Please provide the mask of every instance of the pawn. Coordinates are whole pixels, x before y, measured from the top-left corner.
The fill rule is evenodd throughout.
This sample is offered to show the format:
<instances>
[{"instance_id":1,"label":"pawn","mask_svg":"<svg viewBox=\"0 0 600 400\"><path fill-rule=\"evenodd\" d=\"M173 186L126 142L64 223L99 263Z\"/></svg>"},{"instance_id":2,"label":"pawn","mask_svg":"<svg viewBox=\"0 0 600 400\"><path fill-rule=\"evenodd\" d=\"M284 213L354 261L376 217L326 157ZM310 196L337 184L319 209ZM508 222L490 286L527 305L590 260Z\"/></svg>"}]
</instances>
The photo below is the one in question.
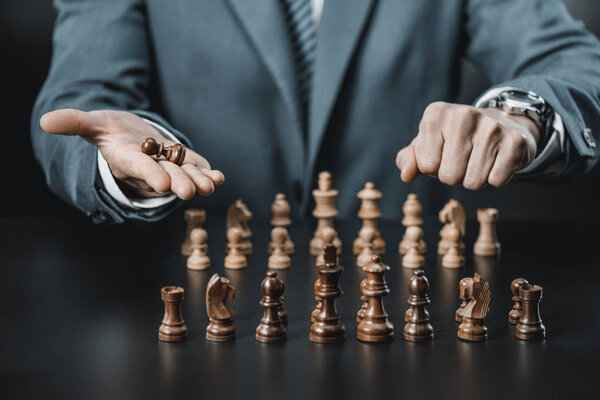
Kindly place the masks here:
<instances>
[{"instance_id":1,"label":"pawn","mask_svg":"<svg viewBox=\"0 0 600 400\"><path fill-rule=\"evenodd\" d=\"M163 320L159 328L159 340L167 342L178 342L182 341L187 337L188 329L184 322L181 312L181 308L184 296L184 289L180 287L170 286L161 288L161 296L164 303L165 309Z\"/></svg>"},{"instance_id":2,"label":"pawn","mask_svg":"<svg viewBox=\"0 0 600 400\"><path fill-rule=\"evenodd\" d=\"M474 255L483 256L494 257L499 255L500 253L501 246L497 239L495 225L498 218L498 210L493 208L477 209L477 218L480 224L480 228L478 236L473 248Z\"/></svg>"},{"instance_id":3,"label":"pawn","mask_svg":"<svg viewBox=\"0 0 600 400\"><path fill-rule=\"evenodd\" d=\"M516 325L521 317L522 305L521 299L519 295L519 290L521 286L525 285L529 285L528 281L523 278L517 278L511 282L511 291L513 295L512 298L514 304L511 311L509 312L508 321L511 325Z\"/></svg>"},{"instance_id":4,"label":"pawn","mask_svg":"<svg viewBox=\"0 0 600 400\"><path fill-rule=\"evenodd\" d=\"M357 326L357 339L364 342L382 342L392 340L394 333L393 326L389 320L383 305L383 296L390 294L384 276L385 272L389 271L389 266L383 263L380 256L373 256L368 265L364 268L367 274L364 285L361 284L362 295L364 296L367 306L362 314L362 319Z\"/></svg>"},{"instance_id":5,"label":"pawn","mask_svg":"<svg viewBox=\"0 0 600 400\"><path fill-rule=\"evenodd\" d=\"M410 278L408 287L410 295L408 300L409 308L405 314L406 324L404 328L404 339L408 341L417 342L428 341L434 338L433 328L429 321L429 314L425 307L431 303L428 297L429 287L429 283L422 270L413 271L413 276Z\"/></svg>"},{"instance_id":6,"label":"pawn","mask_svg":"<svg viewBox=\"0 0 600 400\"><path fill-rule=\"evenodd\" d=\"M419 253L418 248L418 244L414 242L409 249L407 254L403 256L402 261L402 265L404 268L415 269L420 269L424 268L425 264L425 257Z\"/></svg>"},{"instance_id":7,"label":"pawn","mask_svg":"<svg viewBox=\"0 0 600 400\"><path fill-rule=\"evenodd\" d=\"M540 317L539 304L542 297L543 289L541 286L533 285L522 285L519 289L519 294L522 304L522 309L520 318L515 329L515 337L518 339L528 341L545 339L545 328Z\"/></svg>"},{"instance_id":8,"label":"pawn","mask_svg":"<svg viewBox=\"0 0 600 400\"><path fill-rule=\"evenodd\" d=\"M273 227L282 227L286 228L291 225L292 222L289 215L291 210L290 205L283 193L277 193L274 201L271 206L272 218L270 222ZM288 238L286 241L284 249L285 254L292 255L294 252L295 246L288 234ZM271 241L268 246L269 255L273 253L273 242Z\"/></svg>"},{"instance_id":9,"label":"pawn","mask_svg":"<svg viewBox=\"0 0 600 400\"><path fill-rule=\"evenodd\" d=\"M337 236L335 229L329 227L325 227L322 231L321 236L323 244L323 247L334 244L335 239ZM323 265L325 264L324 257L324 253L323 251L317 256L316 263L315 261L316 266Z\"/></svg>"},{"instance_id":10,"label":"pawn","mask_svg":"<svg viewBox=\"0 0 600 400\"><path fill-rule=\"evenodd\" d=\"M228 228L227 234L228 242L227 246L228 248L228 252L225 258L224 267L230 269L242 269L247 267L247 259L245 255L241 252L241 243L243 239L243 233L241 229L236 227Z\"/></svg>"},{"instance_id":11,"label":"pawn","mask_svg":"<svg viewBox=\"0 0 600 400\"><path fill-rule=\"evenodd\" d=\"M360 299L362 303L361 307L357 313L356 320L357 323L360 324L364 318L364 316L368 306L368 299L364 294L362 295L361 295ZM360 289L362 294L366 288L367 283L367 279L363 279L360 284Z\"/></svg>"},{"instance_id":12,"label":"pawn","mask_svg":"<svg viewBox=\"0 0 600 400\"><path fill-rule=\"evenodd\" d=\"M405 255L412 246L416 243L418 253L424 255L426 254L426 244L424 240L423 230L421 226L416 225L412 226L408 226L399 245L399 254Z\"/></svg>"},{"instance_id":13,"label":"pawn","mask_svg":"<svg viewBox=\"0 0 600 400\"><path fill-rule=\"evenodd\" d=\"M448 247L447 253L443 255L441 262L442 267L448 268L455 269L459 268L463 266L465 262L465 257L461 254L460 247L460 234L457 228L453 228L447 231Z\"/></svg>"},{"instance_id":14,"label":"pawn","mask_svg":"<svg viewBox=\"0 0 600 400\"><path fill-rule=\"evenodd\" d=\"M202 228L204 223L206 219L206 211L201 209L186 209L184 214L184 218L187 224L186 235L183 243L181 246L181 254L186 257L190 255L192 250L191 247L191 237L190 239L191 231L195 228Z\"/></svg>"},{"instance_id":15,"label":"pawn","mask_svg":"<svg viewBox=\"0 0 600 400\"><path fill-rule=\"evenodd\" d=\"M377 234L376 230L370 227L362 227L359 232L359 238L363 246L361 251L357 258L356 263L357 267L365 267L371 260L374 255L374 241Z\"/></svg>"},{"instance_id":16,"label":"pawn","mask_svg":"<svg viewBox=\"0 0 600 400\"><path fill-rule=\"evenodd\" d=\"M291 264L291 257L285 253L285 244L289 236L288 237L287 229L283 227L276 227L272 229L271 236L272 241L273 245L273 253L269 256L268 263L269 268L276 269L286 269L290 268Z\"/></svg>"},{"instance_id":17,"label":"pawn","mask_svg":"<svg viewBox=\"0 0 600 400\"><path fill-rule=\"evenodd\" d=\"M193 228L190 234L190 244L192 251L187 260L187 268L191 270L204 270L210 268L210 259L207 254L208 250L207 240L208 236L207 232L202 228Z\"/></svg>"},{"instance_id":18,"label":"pawn","mask_svg":"<svg viewBox=\"0 0 600 400\"><path fill-rule=\"evenodd\" d=\"M403 212L403 218L401 222L403 226L407 227L412 226L423 226L422 211L422 206L418 199L418 195L412 193L407 195L407 199L404 203L402 208Z\"/></svg>"},{"instance_id":19,"label":"pawn","mask_svg":"<svg viewBox=\"0 0 600 400\"><path fill-rule=\"evenodd\" d=\"M178 143L171 146L165 146L163 142L159 143L153 138L149 137L144 140L141 146L141 151L145 154L159 158L163 155L167 161L174 163L180 166L182 165L185 159L186 151L186 147L183 145Z\"/></svg>"},{"instance_id":20,"label":"pawn","mask_svg":"<svg viewBox=\"0 0 600 400\"><path fill-rule=\"evenodd\" d=\"M255 337L257 341L265 343L271 343L284 340L286 336L286 327L280 316L280 310L283 304L282 299L282 295L285 289L285 285L281 279L277 278L277 273L272 271L268 271L265 278L262 283L261 288L263 296L260 305L265 309L259 325L256 329L256 333Z\"/></svg>"}]
</instances>

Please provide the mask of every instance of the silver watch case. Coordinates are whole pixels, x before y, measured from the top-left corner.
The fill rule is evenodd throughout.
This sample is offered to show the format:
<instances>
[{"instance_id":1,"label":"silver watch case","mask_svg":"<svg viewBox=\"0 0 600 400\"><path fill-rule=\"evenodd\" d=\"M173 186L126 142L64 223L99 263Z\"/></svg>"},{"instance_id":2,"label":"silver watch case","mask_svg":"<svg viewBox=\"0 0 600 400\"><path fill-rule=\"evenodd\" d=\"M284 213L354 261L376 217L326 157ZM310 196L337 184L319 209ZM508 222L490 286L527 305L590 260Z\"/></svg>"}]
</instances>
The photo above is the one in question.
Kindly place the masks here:
<instances>
[{"instance_id":1,"label":"silver watch case","mask_svg":"<svg viewBox=\"0 0 600 400\"><path fill-rule=\"evenodd\" d=\"M498 104L503 110L509 114L526 116L543 126L546 124L548 117L548 108L549 108L543 98L532 92L525 92L507 91L499 94Z\"/></svg>"}]
</instances>

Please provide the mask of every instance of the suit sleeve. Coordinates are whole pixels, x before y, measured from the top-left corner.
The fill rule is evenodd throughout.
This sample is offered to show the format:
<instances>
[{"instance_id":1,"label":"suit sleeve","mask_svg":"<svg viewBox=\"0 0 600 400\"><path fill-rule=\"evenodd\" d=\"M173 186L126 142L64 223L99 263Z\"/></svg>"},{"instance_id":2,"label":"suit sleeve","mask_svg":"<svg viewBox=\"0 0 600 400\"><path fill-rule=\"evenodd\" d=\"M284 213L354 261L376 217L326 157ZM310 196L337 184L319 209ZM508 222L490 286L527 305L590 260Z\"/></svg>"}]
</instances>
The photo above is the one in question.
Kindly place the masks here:
<instances>
[{"instance_id":1,"label":"suit sleeve","mask_svg":"<svg viewBox=\"0 0 600 400\"><path fill-rule=\"evenodd\" d=\"M465 24L468 41L465 56L482 70L494 86L513 86L533 91L545 99L562 118L567 135L566 152L566 161L563 168L554 177L571 177L586 174L598 164L600 132L600 43L596 37L585 29L582 23L572 19L561 0L469 0L466 7Z\"/></svg>"},{"instance_id":2,"label":"suit sleeve","mask_svg":"<svg viewBox=\"0 0 600 400\"><path fill-rule=\"evenodd\" d=\"M70 204L85 213L98 223L119 223L127 219L157 220L163 217L180 202L175 202L150 215L120 206L103 188L99 181L97 166L97 149L79 137L53 135L43 132L39 125L39 119L44 113L61 108L74 108L87 111L105 109L130 111L159 124L175 134L181 141L189 146L189 141L157 114L149 111L150 104L147 93L150 76L150 52L145 9L141 0L56 0L54 4L58 13L53 39L54 49L49 73L34 106L32 114L31 131L34 154L42 168L47 182L53 192Z\"/></svg>"}]
</instances>

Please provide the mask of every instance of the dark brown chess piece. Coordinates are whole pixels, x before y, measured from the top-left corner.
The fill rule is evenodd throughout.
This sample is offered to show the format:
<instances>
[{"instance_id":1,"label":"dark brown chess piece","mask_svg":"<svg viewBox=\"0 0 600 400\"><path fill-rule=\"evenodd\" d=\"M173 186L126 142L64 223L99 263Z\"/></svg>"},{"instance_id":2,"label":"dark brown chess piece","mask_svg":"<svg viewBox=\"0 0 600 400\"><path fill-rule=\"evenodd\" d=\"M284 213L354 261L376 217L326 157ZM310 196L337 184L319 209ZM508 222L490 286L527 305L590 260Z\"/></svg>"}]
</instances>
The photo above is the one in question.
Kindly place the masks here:
<instances>
[{"instance_id":1,"label":"dark brown chess piece","mask_svg":"<svg viewBox=\"0 0 600 400\"><path fill-rule=\"evenodd\" d=\"M271 224L274 227L288 228L292 222L290 218L290 205L284 194L278 193L276 196L274 201L271 206L272 217ZM290 255L294 254L294 244L288 234L284 249L285 254ZM273 252L273 242L271 241L268 246L268 250L270 254Z\"/></svg>"},{"instance_id":2,"label":"dark brown chess piece","mask_svg":"<svg viewBox=\"0 0 600 400\"><path fill-rule=\"evenodd\" d=\"M472 277L467 277L460 280L459 285L459 296L462 301L460 305L455 314L455 322L461 323L463 318L462 317L462 312L468 302L467 298L471 295L469 291L472 287Z\"/></svg>"},{"instance_id":3,"label":"dark brown chess piece","mask_svg":"<svg viewBox=\"0 0 600 400\"><path fill-rule=\"evenodd\" d=\"M252 244L250 240L252 233L249 227L249 223L252 219L253 215L244 202L240 199L238 199L229 207L226 216L226 229L227 233L233 227L240 229L241 233L240 250L242 254L247 256L252 254L253 248Z\"/></svg>"},{"instance_id":4,"label":"dark brown chess piece","mask_svg":"<svg viewBox=\"0 0 600 400\"><path fill-rule=\"evenodd\" d=\"M367 274L366 283L361 286L362 293L367 302L367 306L365 310L362 314L362 319L357 327L357 339L366 342L382 342L392 340L394 335L393 326L389 321L383 305L383 296L389 294L389 289L386 284L384 274L389 270L389 266L383 263L380 256L373 256L370 263L367 264L364 269Z\"/></svg>"},{"instance_id":5,"label":"dark brown chess piece","mask_svg":"<svg viewBox=\"0 0 600 400\"><path fill-rule=\"evenodd\" d=\"M175 144L172 146L165 146L163 141L159 144L154 138L149 137L145 139L141 146L141 151L146 154L150 156L155 156L159 159L163 155L167 161L174 163L180 166L184 163L186 152L186 147L182 144Z\"/></svg>"},{"instance_id":6,"label":"dark brown chess piece","mask_svg":"<svg viewBox=\"0 0 600 400\"><path fill-rule=\"evenodd\" d=\"M345 328L337 312L335 302L335 298L341 296L343 293L339 286L339 282L343 268L337 264L337 248L333 245L329 245L324 248L324 256L325 264L317 267L318 283L315 283L315 297L320 299L320 306L317 312L312 315L313 323L311 324L309 337L311 341L319 343L328 343L340 341L344 340Z\"/></svg>"},{"instance_id":7,"label":"dark brown chess piece","mask_svg":"<svg viewBox=\"0 0 600 400\"><path fill-rule=\"evenodd\" d=\"M467 283L464 293L468 302L461 312L462 316L462 321L458 328L458 338L469 341L483 341L487 339L488 335L484 320L489 311L489 306L491 298L491 293L489 283L476 273L471 281Z\"/></svg>"},{"instance_id":8,"label":"dark brown chess piece","mask_svg":"<svg viewBox=\"0 0 600 400\"><path fill-rule=\"evenodd\" d=\"M284 340L286 336L286 327L280 317L279 310L283 303L281 297L285 289L285 285L281 279L277 278L277 273L272 271L268 271L265 278L262 283L261 288L263 296L260 302L264 309L263 316L257 328L255 337L257 341L265 343L270 343Z\"/></svg>"},{"instance_id":9,"label":"dark brown chess piece","mask_svg":"<svg viewBox=\"0 0 600 400\"><path fill-rule=\"evenodd\" d=\"M363 319L368 306L368 298L363 294L361 295L360 299L362 302L361 306L357 313L356 320L357 324L361 324L360 323ZM362 293L364 293L365 287L367 284L367 280L363 279L360 284L360 288L361 292Z\"/></svg>"},{"instance_id":10,"label":"dark brown chess piece","mask_svg":"<svg viewBox=\"0 0 600 400\"><path fill-rule=\"evenodd\" d=\"M409 308L405 314L404 339L408 341L419 342L432 340L434 336L432 325L430 323L429 314L425 307L431 303L428 297L429 287L429 283L422 270L416 270L410 278L408 288L410 295L408 300Z\"/></svg>"},{"instance_id":11,"label":"dark brown chess piece","mask_svg":"<svg viewBox=\"0 0 600 400\"><path fill-rule=\"evenodd\" d=\"M336 232L333 228L325 227L321 233L321 237L324 248L328 245L333 245L334 241L337 236ZM325 264L323 253L322 251L317 257L315 261L316 266Z\"/></svg>"},{"instance_id":12,"label":"dark brown chess piece","mask_svg":"<svg viewBox=\"0 0 600 400\"><path fill-rule=\"evenodd\" d=\"M537 340L545 339L545 327L543 324L540 316L539 305L543 293L543 289L541 286L533 285L522 285L519 289L519 295L522 305L521 315L515 329L515 338L528 341Z\"/></svg>"},{"instance_id":13,"label":"dark brown chess piece","mask_svg":"<svg viewBox=\"0 0 600 400\"><path fill-rule=\"evenodd\" d=\"M202 228L204 223L206 219L206 214L205 210L199 209L186 209L185 211L184 218L187 223L187 229L185 239L181 247L181 252L183 256L189 256L192 250L191 247L191 238L190 240L191 231L195 228Z\"/></svg>"},{"instance_id":14,"label":"dark brown chess piece","mask_svg":"<svg viewBox=\"0 0 600 400\"><path fill-rule=\"evenodd\" d=\"M170 286L161 288L161 296L164 303L165 309L164 315L161 326L159 328L159 340L167 342L178 342L182 341L187 337L188 329L182 317L181 308L184 297L184 289L180 287Z\"/></svg>"},{"instance_id":15,"label":"dark brown chess piece","mask_svg":"<svg viewBox=\"0 0 600 400\"><path fill-rule=\"evenodd\" d=\"M523 278L517 278L512 281L511 284L512 299L514 302L513 306L510 312L509 311L508 321L510 324L515 325L517 324L519 320L521 315L522 307L521 299L519 294L519 290L521 286L525 285L529 285L529 282Z\"/></svg>"},{"instance_id":16,"label":"dark brown chess piece","mask_svg":"<svg viewBox=\"0 0 600 400\"><path fill-rule=\"evenodd\" d=\"M226 300L235 298L235 289L227 278L214 274L209 281L206 292L206 302L207 314L209 318L209 324L206 330L206 338L211 341L223 342L235 339L235 328L233 320L233 313L227 305Z\"/></svg>"}]
</instances>

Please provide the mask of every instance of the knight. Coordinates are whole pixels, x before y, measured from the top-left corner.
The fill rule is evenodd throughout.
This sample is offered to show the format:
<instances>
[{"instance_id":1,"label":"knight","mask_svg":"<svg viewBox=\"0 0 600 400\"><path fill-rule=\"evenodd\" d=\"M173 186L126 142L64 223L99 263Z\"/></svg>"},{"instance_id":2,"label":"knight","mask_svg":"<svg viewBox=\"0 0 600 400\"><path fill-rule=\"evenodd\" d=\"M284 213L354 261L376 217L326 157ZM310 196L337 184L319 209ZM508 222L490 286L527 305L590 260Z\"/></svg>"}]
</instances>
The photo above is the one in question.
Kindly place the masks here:
<instances>
[{"instance_id":1,"label":"knight","mask_svg":"<svg viewBox=\"0 0 600 400\"><path fill-rule=\"evenodd\" d=\"M462 316L462 321L458 328L458 338L469 341L486 341L488 336L484 320L489 311L489 306L491 298L491 292L489 283L482 277L476 273L473 278L465 284L464 293L467 303L460 313Z\"/></svg>"},{"instance_id":2,"label":"knight","mask_svg":"<svg viewBox=\"0 0 600 400\"><path fill-rule=\"evenodd\" d=\"M221 342L230 341L235 339L235 328L233 320L233 313L226 303L227 299L233 300L235 297L235 289L227 278L214 274L209 281L206 292L206 302L207 314L209 318L209 324L206 330L206 338L211 341Z\"/></svg>"},{"instance_id":3,"label":"knight","mask_svg":"<svg viewBox=\"0 0 600 400\"><path fill-rule=\"evenodd\" d=\"M438 244L438 254L444 256L451 247L456 246L459 254L464 256L465 248L465 244L463 240L466 229L466 216L464 208L459 202L451 198L439 213L439 221L444 225L440 232L440 240ZM458 236L457 240L454 239Z\"/></svg>"},{"instance_id":4,"label":"knight","mask_svg":"<svg viewBox=\"0 0 600 400\"><path fill-rule=\"evenodd\" d=\"M248 224L252 219L253 215L244 202L240 199L237 199L228 209L226 216L226 232L233 227L239 228L242 232L242 237L240 249L241 253L247 256L252 253L253 247L250 240L252 233Z\"/></svg>"}]
</instances>

